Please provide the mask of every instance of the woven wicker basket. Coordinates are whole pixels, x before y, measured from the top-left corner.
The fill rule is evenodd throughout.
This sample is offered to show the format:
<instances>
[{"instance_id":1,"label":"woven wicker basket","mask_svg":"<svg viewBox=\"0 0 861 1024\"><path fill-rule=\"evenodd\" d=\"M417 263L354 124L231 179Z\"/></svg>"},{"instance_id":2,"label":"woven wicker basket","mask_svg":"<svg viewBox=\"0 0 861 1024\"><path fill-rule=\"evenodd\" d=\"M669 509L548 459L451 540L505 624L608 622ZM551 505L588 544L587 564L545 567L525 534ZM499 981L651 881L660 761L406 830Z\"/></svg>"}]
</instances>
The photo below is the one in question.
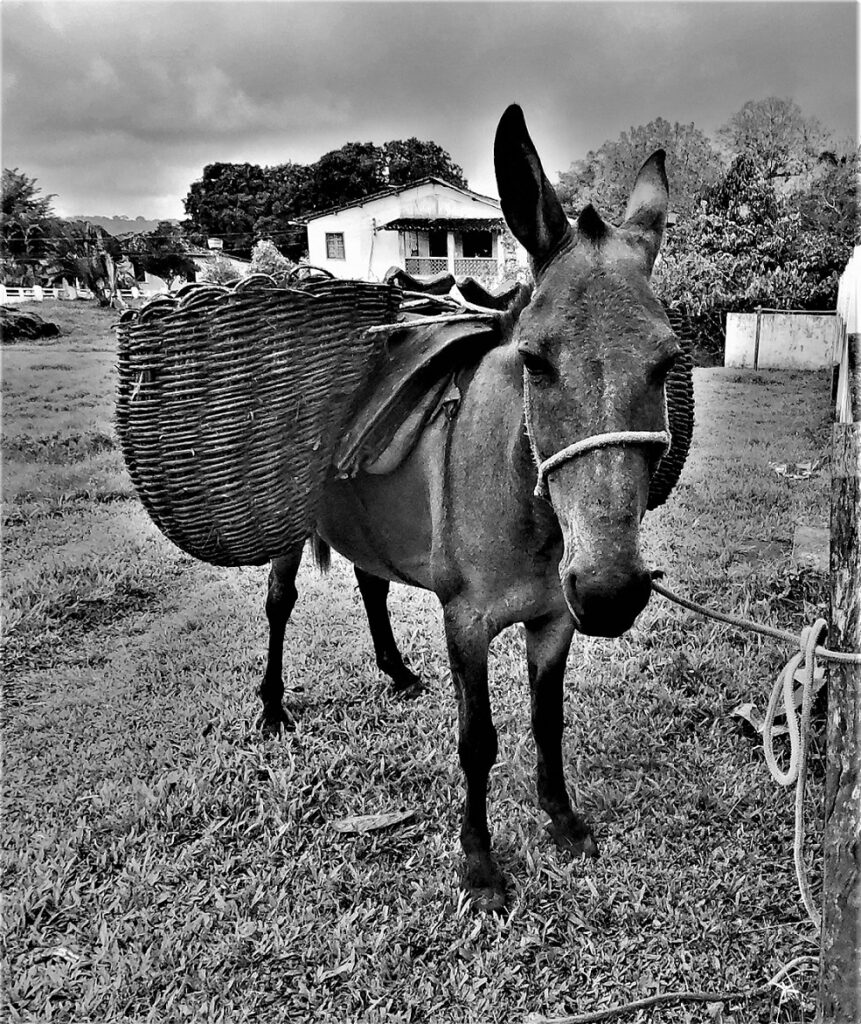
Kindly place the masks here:
<instances>
[{"instance_id":1,"label":"woven wicker basket","mask_svg":"<svg viewBox=\"0 0 861 1024\"><path fill-rule=\"evenodd\" d=\"M385 335L365 332L371 326L395 321L402 295L398 286L332 279L307 281L294 288L280 288L266 275L253 275L231 288L191 284L173 296L157 297L138 310L126 311L119 322L119 377L116 410L117 433L129 473L144 506L160 530L189 555L222 566L261 564L294 548L312 533L323 485L338 436L353 411L355 399L385 355Z\"/></svg>"},{"instance_id":2,"label":"woven wicker basket","mask_svg":"<svg viewBox=\"0 0 861 1024\"><path fill-rule=\"evenodd\" d=\"M682 353L674 365L666 381L666 392L671 440L671 446L662 459L651 480L648 501L648 510L655 509L664 503L677 483L689 451L694 425L694 398L692 373L693 363L689 344L684 338L680 338Z\"/></svg>"}]
</instances>

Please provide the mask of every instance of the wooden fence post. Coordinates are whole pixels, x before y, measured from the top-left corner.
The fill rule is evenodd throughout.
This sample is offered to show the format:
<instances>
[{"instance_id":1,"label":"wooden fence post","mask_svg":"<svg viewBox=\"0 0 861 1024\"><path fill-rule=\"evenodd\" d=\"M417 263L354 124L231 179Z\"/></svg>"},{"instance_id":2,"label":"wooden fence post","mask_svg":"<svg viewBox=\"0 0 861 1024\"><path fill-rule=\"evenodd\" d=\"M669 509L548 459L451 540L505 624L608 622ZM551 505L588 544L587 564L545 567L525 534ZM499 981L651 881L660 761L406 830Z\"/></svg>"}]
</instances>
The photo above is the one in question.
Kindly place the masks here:
<instances>
[{"instance_id":1,"label":"wooden fence post","mask_svg":"<svg viewBox=\"0 0 861 1024\"><path fill-rule=\"evenodd\" d=\"M760 339L761 331L762 307L757 305L756 310L755 335L753 361L753 369L758 371L759 365Z\"/></svg>"},{"instance_id":2,"label":"wooden fence post","mask_svg":"<svg viewBox=\"0 0 861 1024\"><path fill-rule=\"evenodd\" d=\"M831 662L828 666L827 764L826 771L823 906L817 1024L857 1024L861 1019L861 785L861 665ZM849 374L849 416L832 426L831 499L831 611L827 646L836 651L861 652L861 457L861 391L855 374ZM852 356L857 357L859 335L850 335L847 341L856 348ZM859 365L857 358L849 358L850 364Z\"/></svg>"}]
</instances>

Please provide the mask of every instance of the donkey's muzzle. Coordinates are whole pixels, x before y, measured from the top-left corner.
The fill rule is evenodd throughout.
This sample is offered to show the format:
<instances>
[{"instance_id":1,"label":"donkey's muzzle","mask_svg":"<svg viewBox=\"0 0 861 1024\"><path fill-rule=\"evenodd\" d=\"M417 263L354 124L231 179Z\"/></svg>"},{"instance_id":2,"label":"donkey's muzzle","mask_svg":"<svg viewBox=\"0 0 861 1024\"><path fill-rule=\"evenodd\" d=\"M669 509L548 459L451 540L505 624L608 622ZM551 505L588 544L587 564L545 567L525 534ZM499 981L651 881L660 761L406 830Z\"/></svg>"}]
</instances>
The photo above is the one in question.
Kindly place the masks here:
<instances>
[{"instance_id":1,"label":"donkey's muzzle","mask_svg":"<svg viewBox=\"0 0 861 1024\"><path fill-rule=\"evenodd\" d=\"M592 576L588 573L577 576L572 570L562 574L562 586L566 601L579 631L585 635L613 638L619 636L629 629L648 602L651 592L651 574L644 570L622 577L611 578Z\"/></svg>"}]
</instances>

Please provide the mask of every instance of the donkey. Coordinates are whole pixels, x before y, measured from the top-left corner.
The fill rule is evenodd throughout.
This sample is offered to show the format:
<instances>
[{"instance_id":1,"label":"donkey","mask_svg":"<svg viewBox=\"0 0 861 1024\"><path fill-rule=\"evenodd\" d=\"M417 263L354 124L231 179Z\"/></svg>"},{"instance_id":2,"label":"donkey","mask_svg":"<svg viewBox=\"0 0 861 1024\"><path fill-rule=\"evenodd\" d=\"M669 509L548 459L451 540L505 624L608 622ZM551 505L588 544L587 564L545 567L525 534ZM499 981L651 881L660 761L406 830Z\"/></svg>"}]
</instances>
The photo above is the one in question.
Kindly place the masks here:
<instances>
[{"instance_id":1,"label":"donkey","mask_svg":"<svg viewBox=\"0 0 861 1024\"><path fill-rule=\"evenodd\" d=\"M561 752L563 676L574 632L616 638L631 626L651 595L651 575L640 556L639 533L653 472L669 444L664 381L681 348L649 283L665 224L669 196L662 149L652 154L638 174L621 227L610 226L590 204L571 225L545 175L519 106L511 105L501 118L495 138L495 168L504 220L532 258L534 294L502 343L482 357L463 382L457 414L435 419L405 462L391 474L328 482L318 535L355 565L379 663L401 689L418 681L405 665L393 637L385 602L390 580L433 590L441 602L459 721L458 751L467 790L460 833L464 858L461 883L480 909L500 909L505 900L502 878L492 855L486 808L488 777L498 751L488 689L488 647L495 636L517 621L525 627L532 728L537 752L537 792L555 844L569 856L598 856L589 824L573 809L565 785ZM285 626L297 597L295 582L302 549L272 562L266 608L270 626L269 659L261 693L264 729L276 733L283 720L281 662Z\"/></svg>"}]
</instances>

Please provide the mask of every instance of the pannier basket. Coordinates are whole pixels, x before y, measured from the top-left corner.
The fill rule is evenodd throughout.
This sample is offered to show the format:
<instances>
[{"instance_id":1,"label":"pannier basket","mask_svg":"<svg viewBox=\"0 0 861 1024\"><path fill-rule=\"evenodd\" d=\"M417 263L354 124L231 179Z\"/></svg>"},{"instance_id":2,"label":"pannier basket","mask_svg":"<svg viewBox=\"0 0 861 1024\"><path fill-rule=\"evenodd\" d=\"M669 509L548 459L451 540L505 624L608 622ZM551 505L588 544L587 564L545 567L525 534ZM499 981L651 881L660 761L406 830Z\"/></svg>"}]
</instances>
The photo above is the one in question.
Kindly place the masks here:
<instances>
[{"instance_id":1,"label":"pannier basket","mask_svg":"<svg viewBox=\"0 0 861 1024\"><path fill-rule=\"evenodd\" d=\"M158 296L137 310L124 311L118 326L118 379L116 430L126 465L142 503L159 529L181 549L198 559L220 566L257 565L294 549L312 533L335 446L363 388L385 357L385 332L367 332L368 327L395 322L402 292L397 285L333 279L311 279L291 288L278 287L266 275L254 275L229 288L204 284L185 286L174 296Z\"/></svg>"},{"instance_id":2,"label":"pannier basket","mask_svg":"<svg viewBox=\"0 0 861 1024\"><path fill-rule=\"evenodd\" d=\"M647 508L652 510L664 504L677 483L689 452L694 425L693 363L689 341L680 336L681 353L668 376L665 384L671 440L670 447L661 460L651 480Z\"/></svg>"}]
</instances>

